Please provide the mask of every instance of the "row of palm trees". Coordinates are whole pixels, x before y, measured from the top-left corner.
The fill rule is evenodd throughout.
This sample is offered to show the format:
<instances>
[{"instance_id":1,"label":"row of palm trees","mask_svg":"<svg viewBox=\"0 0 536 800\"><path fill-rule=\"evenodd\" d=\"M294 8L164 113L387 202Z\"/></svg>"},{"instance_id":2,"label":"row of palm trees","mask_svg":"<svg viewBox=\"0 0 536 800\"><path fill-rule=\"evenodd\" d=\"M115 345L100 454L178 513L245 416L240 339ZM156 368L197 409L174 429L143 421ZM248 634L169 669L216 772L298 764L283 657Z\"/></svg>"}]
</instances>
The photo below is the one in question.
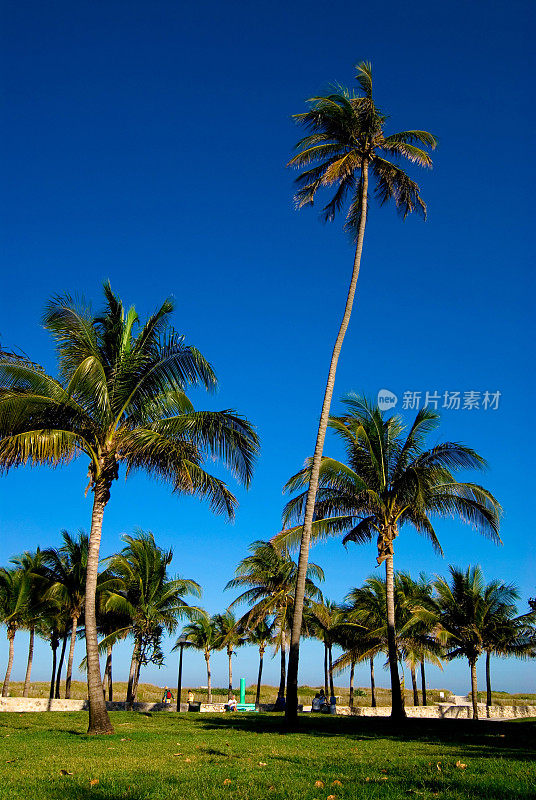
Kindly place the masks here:
<instances>
[{"instance_id":1,"label":"row of palm trees","mask_svg":"<svg viewBox=\"0 0 536 800\"><path fill-rule=\"evenodd\" d=\"M259 703L264 654L268 646L280 653L281 675L276 705L284 706L288 633L291 625L298 567L286 548L279 548L272 542L257 541L250 546L250 554L242 559L226 589L244 589L225 612L209 617L204 610L185 601L184 596L200 597L201 588L194 580L168 576L173 551L158 547L152 533L139 530L123 537L124 549L107 559L97 581L99 650L107 655L102 690L113 700L112 655L114 643L131 636L133 644L126 703L136 702L141 667L148 664L163 665L162 636L174 632L183 617L189 618L174 649L180 644L203 651L207 669L208 702L212 700L210 654L225 648L229 667L228 696L233 690L232 656L237 648L247 644L260 648L256 699ZM426 706L425 662L441 666L441 659L467 658L470 668L474 716L478 717L476 673L476 660L486 652L487 704L491 703L490 655L532 656L536 653L535 611L517 615L517 589L494 580L486 585L479 566L464 571L450 567L450 582L439 576L433 583L422 574L416 582L407 572L394 575L397 667L404 662L410 670L415 704L419 704L416 669L420 667L423 702ZM7 628L9 654L2 694L8 695L16 630L25 629L31 633L23 695L28 697L35 633L48 640L52 650L50 697L59 697L60 681L67 645L69 649L64 697L70 698L75 639L85 631L83 612L89 537L82 530L76 537L63 530L63 545L12 558L13 568L0 570L0 615ZM368 578L362 586L351 590L341 605L325 599L318 585L325 577L319 565L309 563L303 634L320 640L324 646L324 687L326 695L334 695L334 674L350 667L350 706L354 697L353 681L356 664L367 660L370 665L372 706L376 706L374 657L383 652L389 658L389 638L386 611L387 582L376 576ZM238 620L232 610L245 602L247 609ZM343 654L333 661L333 646L341 648Z\"/></svg>"}]
</instances>

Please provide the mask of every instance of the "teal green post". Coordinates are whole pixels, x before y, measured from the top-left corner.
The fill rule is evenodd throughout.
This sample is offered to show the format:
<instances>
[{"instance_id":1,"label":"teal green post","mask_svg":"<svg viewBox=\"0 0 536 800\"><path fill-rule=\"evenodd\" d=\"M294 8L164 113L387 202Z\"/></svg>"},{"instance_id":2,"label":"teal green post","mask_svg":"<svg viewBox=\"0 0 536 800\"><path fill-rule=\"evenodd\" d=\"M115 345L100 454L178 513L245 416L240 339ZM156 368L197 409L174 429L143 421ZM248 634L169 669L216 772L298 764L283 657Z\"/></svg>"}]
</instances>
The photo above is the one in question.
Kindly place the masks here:
<instances>
[{"instance_id":1,"label":"teal green post","mask_svg":"<svg viewBox=\"0 0 536 800\"><path fill-rule=\"evenodd\" d=\"M241 678L240 681L240 704L244 704L245 702L245 695L246 683L245 678Z\"/></svg>"}]
</instances>

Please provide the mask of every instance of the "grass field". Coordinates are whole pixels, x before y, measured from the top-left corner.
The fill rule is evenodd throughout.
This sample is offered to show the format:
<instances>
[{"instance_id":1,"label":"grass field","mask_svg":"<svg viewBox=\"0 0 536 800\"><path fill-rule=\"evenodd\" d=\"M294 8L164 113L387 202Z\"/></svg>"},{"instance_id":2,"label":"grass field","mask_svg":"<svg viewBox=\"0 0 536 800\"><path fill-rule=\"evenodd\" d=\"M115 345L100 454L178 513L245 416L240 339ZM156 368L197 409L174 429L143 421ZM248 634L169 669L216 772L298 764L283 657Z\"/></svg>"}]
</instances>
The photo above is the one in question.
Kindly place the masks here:
<instances>
[{"instance_id":1,"label":"grass field","mask_svg":"<svg viewBox=\"0 0 536 800\"><path fill-rule=\"evenodd\" d=\"M215 800L223 797L232 800L335 800L435 798L446 800L528 800L535 797L536 774L535 747L536 721L501 723L441 720L410 720L404 728L393 728L389 720L303 716L297 733L283 733L280 715L145 714L118 712L111 714L116 733L106 737L86 737L87 714L81 713L0 714L0 800L15 800Z\"/></svg>"}]
</instances>

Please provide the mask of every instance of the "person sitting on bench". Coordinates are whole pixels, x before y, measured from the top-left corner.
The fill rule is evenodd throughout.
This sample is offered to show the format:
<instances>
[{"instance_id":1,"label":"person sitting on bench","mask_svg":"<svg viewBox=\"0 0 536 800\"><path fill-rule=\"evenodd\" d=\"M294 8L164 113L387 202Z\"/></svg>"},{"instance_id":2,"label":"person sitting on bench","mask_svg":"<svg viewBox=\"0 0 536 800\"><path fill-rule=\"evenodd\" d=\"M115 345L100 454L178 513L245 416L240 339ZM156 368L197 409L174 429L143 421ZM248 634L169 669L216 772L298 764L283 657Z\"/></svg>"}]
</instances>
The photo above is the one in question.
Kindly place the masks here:
<instances>
[{"instance_id":1,"label":"person sitting on bench","mask_svg":"<svg viewBox=\"0 0 536 800\"><path fill-rule=\"evenodd\" d=\"M226 710L232 712L236 711L237 707L237 701L234 695L231 695L231 696L225 705Z\"/></svg>"}]
</instances>

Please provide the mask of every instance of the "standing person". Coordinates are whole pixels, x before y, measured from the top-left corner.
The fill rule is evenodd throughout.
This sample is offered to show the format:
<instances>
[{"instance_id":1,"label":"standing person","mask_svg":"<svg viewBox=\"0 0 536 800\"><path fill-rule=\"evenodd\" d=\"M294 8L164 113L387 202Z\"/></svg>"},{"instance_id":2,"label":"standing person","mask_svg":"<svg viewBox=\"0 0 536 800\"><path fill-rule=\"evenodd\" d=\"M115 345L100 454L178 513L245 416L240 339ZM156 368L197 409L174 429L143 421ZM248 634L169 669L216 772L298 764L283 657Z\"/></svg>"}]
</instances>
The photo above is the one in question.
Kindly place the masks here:
<instances>
[{"instance_id":1,"label":"standing person","mask_svg":"<svg viewBox=\"0 0 536 800\"><path fill-rule=\"evenodd\" d=\"M194 694L191 689L190 691L189 689L187 696L188 703L193 703L194 701Z\"/></svg>"},{"instance_id":2,"label":"standing person","mask_svg":"<svg viewBox=\"0 0 536 800\"><path fill-rule=\"evenodd\" d=\"M166 686L165 685L162 699L162 703L166 705L172 704L171 703L174 698L172 693L170 689Z\"/></svg>"}]
</instances>

